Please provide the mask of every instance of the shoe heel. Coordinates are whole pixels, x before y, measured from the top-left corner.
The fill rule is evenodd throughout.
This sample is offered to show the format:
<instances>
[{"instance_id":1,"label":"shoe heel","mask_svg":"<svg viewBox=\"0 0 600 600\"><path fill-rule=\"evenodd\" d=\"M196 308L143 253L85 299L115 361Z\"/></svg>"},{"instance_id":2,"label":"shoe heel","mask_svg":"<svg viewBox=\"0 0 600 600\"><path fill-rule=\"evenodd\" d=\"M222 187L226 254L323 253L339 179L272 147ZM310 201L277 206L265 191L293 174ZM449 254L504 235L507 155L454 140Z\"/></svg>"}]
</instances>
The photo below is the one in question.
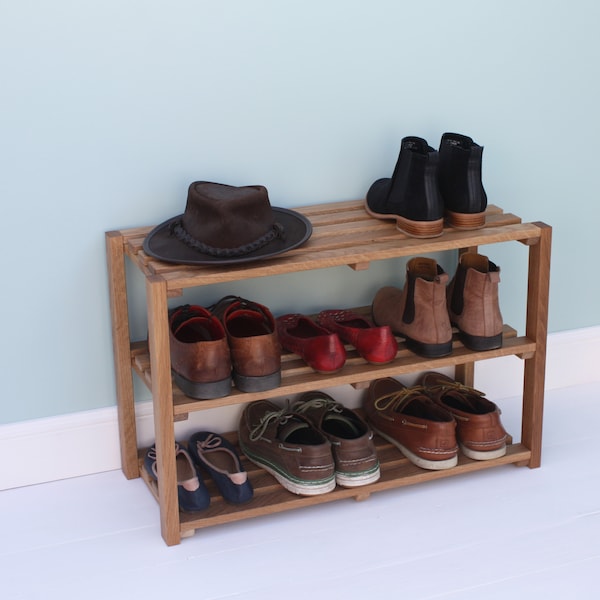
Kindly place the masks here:
<instances>
[{"instance_id":1,"label":"shoe heel","mask_svg":"<svg viewBox=\"0 0 600 600\"><path fill-rule=\"evenodd\" d=\"M409 338L405 338L405 342L408 349L422 357L429 358L437 358L449 355L452 351L452 340L446 343L436 344L428 344L416 341Z\"/></svg>"},{"instance_id":2,"label":"shoe heel","mask_svg":"<svg viewBox=\"0 0 600 600\"><path fill-rule=\"evenodd\" d=\"M501 447L495 450L487 451L477 451L460 444L460 449L463 454L468 458L481 461L497 459L505 455L507 451L506 445Z\"/></svg>"},{"instance_id":3,"label":"shoe heel","mask_svg":"<svg viewBox=\"0 0 600 600\"><path fill-rule=\"evenodd\" d=\"M501 333L497 335L487 337L471 335L459 330L459 338L464 345L469 349L475 351L483 351L497 349L502 347L503 337Z\"/></svg>"},{"instance_id":4,"label":"shoe heel","mask_svg":"<svg viewBox=\"0 0 600 600\"><path fill-rule=\"evenodd\" d=\"M219 381L213 382L195 382L191 381L177 373L173 372L175 382L184 394L195 399L212 399L227 396L231 391L231 378L229 377Z\"/></svg>"},{"instance_id":5,"label":"shoe heel","mask_svg":"<svg viewBox=\"0 0 600 600\"><path fill-rule=\"evenodd\" d=\"M396 228L403 233L410 237L419 238L429 238L441 236L443 233L444 221L443 219L439 219L431 221L415 221L407 219L403 217L396 216Z\"/></svg>"},{"instance_id":6,"label":"shoe heel","mask_svg":"<svg viewBox=\"0 0 600 600\"><path fill-rule=\"evenodd\" d=\"M261 392L279 387L281 383L281 371L278 371L272 374L264 376L244 376L234 371L233 378L234 383L237 389L244 392Z\"/></svg>"},{"instance_id":7,"label":"shoe heel","mask_svg":"<svg viewBox=\"0 0 600 600\"><path fill-rule=\"evenodd\" d=\"M463 230L473 230L485 227L485 212L475 213L460 213L447 210L445 212L445 218L448 225L456 229Z\"/></svg>"}]
</instances>

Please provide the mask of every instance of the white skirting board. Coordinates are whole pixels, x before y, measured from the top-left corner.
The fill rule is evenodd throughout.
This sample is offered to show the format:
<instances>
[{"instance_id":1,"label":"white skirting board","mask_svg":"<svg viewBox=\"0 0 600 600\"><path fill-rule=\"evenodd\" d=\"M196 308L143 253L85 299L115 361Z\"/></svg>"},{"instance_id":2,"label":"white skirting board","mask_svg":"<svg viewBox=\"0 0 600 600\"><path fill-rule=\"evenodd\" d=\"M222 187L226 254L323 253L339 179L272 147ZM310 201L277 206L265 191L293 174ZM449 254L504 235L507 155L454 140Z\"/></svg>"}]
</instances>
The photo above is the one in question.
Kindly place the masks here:
<instances>
[{"instance_id":1,"label":"white skirting board","mask_svg":"<svg viewBox=\"0 0 600 600\"><path fill-rule=\"evenodd\" d=\"M117 413L116 407L106 408L0 426L0 490L19 487L112 470L120 469L120 458ZM558 389L585 383L600 382L600 326L549 334L546 372L546 389ZM487 397L495 401L522 395L523 361L513 356L476 363L475 386L486 393ZM241 407L233 406L191 414L189 420L176 424L176 437L183 440L193 431L203 428L220 432L235 430ZM153 435L152 402L140 402L136 407L139 446L152 444ZM335 398L344 402L352 408L360 404L360 393L347 385L327 391ZM413 381L402 377L404 384L410 385Z\"/></svg>"}]
</instances>

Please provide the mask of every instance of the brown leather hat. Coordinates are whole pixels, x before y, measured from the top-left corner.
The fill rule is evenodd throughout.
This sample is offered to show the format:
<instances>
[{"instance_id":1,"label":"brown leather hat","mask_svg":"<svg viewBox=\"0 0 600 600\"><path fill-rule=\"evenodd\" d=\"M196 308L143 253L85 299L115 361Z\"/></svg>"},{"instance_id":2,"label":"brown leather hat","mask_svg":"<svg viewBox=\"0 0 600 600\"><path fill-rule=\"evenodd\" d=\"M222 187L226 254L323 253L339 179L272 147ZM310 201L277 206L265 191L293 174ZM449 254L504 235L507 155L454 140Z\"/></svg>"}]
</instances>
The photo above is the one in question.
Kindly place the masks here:
<instances>
[{"instance_id":1,"label":"brown leather hat","mask_svg":"<svg viewBox=\"0 0 600 600\"><path fill-rule=\"evenodd\" d=\"M268 258L283 253L304 243L312 234L312 225L306 217L289 209L271 207L266 187L260 185L239 187L201 181L192 183L189 187L185 212L160 224L147 235L143 245L144 250L148 255L166 262L195 265L214 265L247 262Z\"/></svg>"}]
</instances>

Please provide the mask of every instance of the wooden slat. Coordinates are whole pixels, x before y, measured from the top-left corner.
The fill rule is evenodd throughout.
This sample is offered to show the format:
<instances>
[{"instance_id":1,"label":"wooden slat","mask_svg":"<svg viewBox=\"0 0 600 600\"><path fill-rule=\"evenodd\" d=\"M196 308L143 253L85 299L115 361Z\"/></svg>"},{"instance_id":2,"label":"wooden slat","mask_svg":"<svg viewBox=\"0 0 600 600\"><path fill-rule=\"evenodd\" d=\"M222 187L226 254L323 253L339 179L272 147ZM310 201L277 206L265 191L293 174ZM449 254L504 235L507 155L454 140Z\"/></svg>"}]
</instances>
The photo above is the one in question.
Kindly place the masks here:
<instances>
[{"instance_id":1,"label":"wooden slat","mask_svg":"<svg viewBox=\"0 0 600 600\"><path fill-rule=\"evenodd\" d=\"M357 385L372 379L437 369L505 356L523 354L527 356L536 351L535 343L526 337L517 337L516 331L506 324L503 333L503 346L499 349L475 352L464 347L455 332L453 343L453 351L449 356L433 359L417 356L406 348L402 338L398 338L399 350L394 361L385 365L372 365L363 360L352 347L346 346L348 357L342 370L333 374L316 373L297 355L285 351L282 355L282 382L279 387L261 392L242 392L234 388L229 396L210 400L198 400L187 397L172 381L174 415L184 415L193 412L254 401L260 399L273 398L346 384ZM149 354L145 342L136 342L132 347L132 366L145 384L152 390L152 379Z\"/></svg>"},{"instance_id":2,"label":"wooden slat","mask_svg":"<svg viewBox=\"0 0 600 600\"><path fill-rule=\"evenodd\" d=\"M154 272L166 280L169 288L177 289L261 277L347 265L366 263L379 260L458 249L467 245L481 245L539 237L539 230L536 226L516 225L481 230L475 238L472 232L456 232L451 236L427 240L406 239L400 246L396 239L371 239L357 246L357 239L348 237L335 246L310 244L303 253L292 251L277 259L255 263L231 265L224 269L214 267L196 268L180 268L166 267L164 262ZM147 266L154 269L159 263L152 262Z\"/></svg>"},{"instance_id":3,"label":"wooden slat","mask_svg":"<svg viewBox=\"0 0 600 600\"><path fill-rule=\"evenodd\" d=\"M311 206L295 209L307 216L313 225L313 235L304 245L272 259L245 264L229 265L226 270L220 267L175 265L158 261L147 256L142 249L144 237L152 228L139 228L121 233L125 236L127 252L143 271L164 277L170 289L180 290L189 287L285 273L344 265L367 265L370 261L412 255L417 251L421 253L435 252L463 247L467 238L470 245L480 245L518 239L529 239L539 237L539 230L535 226L521 224L520 218L510 213L503 213L497 206L489 206L486 212L486 228L475 231L460 231L447 227L441 237L425 240L410 238L396 229L394 221L381 220L370 217L364 209L362 201L347 201L335 203Z\"/></svg>"}]
</instances>

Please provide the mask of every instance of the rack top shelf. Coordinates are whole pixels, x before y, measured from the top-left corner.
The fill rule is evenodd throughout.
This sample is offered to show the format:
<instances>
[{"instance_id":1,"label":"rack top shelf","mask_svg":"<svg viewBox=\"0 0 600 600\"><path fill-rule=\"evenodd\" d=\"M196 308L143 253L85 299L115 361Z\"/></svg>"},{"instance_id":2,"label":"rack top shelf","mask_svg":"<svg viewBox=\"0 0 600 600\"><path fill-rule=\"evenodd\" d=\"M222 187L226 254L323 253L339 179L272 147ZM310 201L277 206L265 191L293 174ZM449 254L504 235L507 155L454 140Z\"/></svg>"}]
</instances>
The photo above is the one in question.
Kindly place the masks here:
<instances>
[{"instance_id":1,"label":"rack top shelf","mask_svg":"<svg viewBox=\"0 0 600 600\"><path fill-rule=\"evenodd\" d=\"M368 268L370 261L455 249L516 240L529 244L539 242L540 228L535 223L522 223L520 218L493 205L489 205L486 212L486 226L482 229L471 231L461 231L446 227L442 236L429 239L419 239L411 238L398 231L393 220L386 221L373 218L364 211L363 201L357 200L306 206L293 209L308 217L313 226L313 232L309 240L302 246L277 257L257 262L221 267L174 265L157 260L145 254L142 247L145 236L152 230L153 226L107 232L107 236L123 237L124 251L147 278L165 280L168 290L175 290L202 285L344 265L360 270Z\"/></svg>"}]
</instances>

